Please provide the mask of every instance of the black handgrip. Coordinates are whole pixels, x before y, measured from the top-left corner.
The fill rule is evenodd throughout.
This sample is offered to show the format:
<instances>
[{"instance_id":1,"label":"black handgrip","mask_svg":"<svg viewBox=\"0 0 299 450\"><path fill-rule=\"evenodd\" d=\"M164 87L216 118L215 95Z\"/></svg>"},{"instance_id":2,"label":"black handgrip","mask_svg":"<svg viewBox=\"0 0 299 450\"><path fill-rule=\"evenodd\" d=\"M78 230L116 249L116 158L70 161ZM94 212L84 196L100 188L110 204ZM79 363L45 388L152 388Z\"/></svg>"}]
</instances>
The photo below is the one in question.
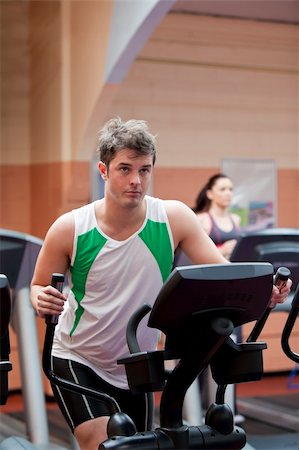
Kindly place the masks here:
<instances>
[{"instance_id":1,"label":"black handgrip","mask_svg":"<svg viewBox=\"0 0 299 450\"><path fill-rule=\"evenodd\" d=\"M299 365L299 353L294 352L291 348L289 340L299 314L299 284L298 284L292 301L292 305L286 322L282 333L281 342L282 348L286 356Z\"/></svg>"},{"instance_id":2,"label":"black handgrip","mask_svg":"<svg viewBox=\"0 0 299 450\"><path fill-rule=\"evenodd\" d=\"M44 372L48 379L54 384L70 391L91 397L92 398L99 399L106 403L111 413L120 412L120 407L114 398L106 394L91 388L77 384L57 376L52 369L51 360L53 340L55 329L59 316L51 315L46 315L46 330L43 350L42 359L42 364ZM52 273L51 285L62 292L64 283L64 275L59 273Z\"/></svg>"},{"instance_id":3,"label":"black handgrip","mask_svg":"<svg viewBox=\"0 0 299 450\"><path fill-rule=\"evenodd\" d=\"M126 330L126 338L128 347L131 354L140 352L140 348L138 343L136 334L138 325L146 314L151 310L151 306L147 304L144 304L141 306L133 313L128 322Z\"/></svg>"},{"instance_id":4,"label":"black handgrip","mask_svg":"<svg viewBox=\"0 0 299 450\"><path fill-rule=\"evenodd\" d=\"M11 311L11 296L9 282L5 274L0 274L0 300L1 298L0 305L0 341L9 333L9 326Z\"/></svg>"},{"instance_id":5,"label":"black handgrip","mask_svg":"<svg viewBox=\"0 0 299 450\"><path fill-rule=\"evenodd\" d=\"M247 342L255 342L259 336L268 318L270 313L273 309L269 307L267 307L263 315L262 316L256 323L247 339ZM274 277L274 285L276 285L279 289L280 290L286 283L291 274L290 270L288 268L284 267L279 267L281 268L278 268L276 273Z\"/></svg>"},{"instance_id":6,"label":"black handgrip","mask_svg":"<svg viewBox=\"0 0 299 450\"><path fill-rule=\"evenodd\" d=\"M9 360L10 350L10 345L9 326L11 310L11 296L9 283L7 278L5 274L0 274L0 405L5 405L7 401L9 392L8 381L8 372L12 369L12 365Z\"/></svg>"},{"instance_id":7,"label":"black handgrip","mask_svg":"<svg viewBox=\"0 0 299 450\"><path fill-rule=\"evenodd\" d=\"M61 292L63 291L64 281L64 274L58 273L53 273L52 275L51 282L51 286L52 286ZM45 318L46 324L55 324L55 326L58 322L59 315L46 315Z\"/></svg>"},{"instance_id":8,"label":"black handgrip","mask_svg":"<svg viewBox=\"0 0 299 450\"><path fill-rule=\"evenodd\" d=\"M138 326L141 321L149 312L153 308L148 304L143 304L133 313L128 322L126 330L126 338L128 347L131 354L138 353L140 352L140 349L137 338L137 330ZM146 430L151 430L153 426L154 406L154 397L152 392L146 392L147 404L147 409L148 413L147 417Z\"/></svg>"},{"instance_id":9,"label":"black handgrip","mask_svg":"<svg viewBox=\"0 0 299 450\"><path fill-rule=\"evenodd\" d=\"M277 271L274 278L274 285L278 287L279 290L283 288L285 285L291 274L290 270L288 268L284 267L280 267Z\"/></svg>"}]
</instances>

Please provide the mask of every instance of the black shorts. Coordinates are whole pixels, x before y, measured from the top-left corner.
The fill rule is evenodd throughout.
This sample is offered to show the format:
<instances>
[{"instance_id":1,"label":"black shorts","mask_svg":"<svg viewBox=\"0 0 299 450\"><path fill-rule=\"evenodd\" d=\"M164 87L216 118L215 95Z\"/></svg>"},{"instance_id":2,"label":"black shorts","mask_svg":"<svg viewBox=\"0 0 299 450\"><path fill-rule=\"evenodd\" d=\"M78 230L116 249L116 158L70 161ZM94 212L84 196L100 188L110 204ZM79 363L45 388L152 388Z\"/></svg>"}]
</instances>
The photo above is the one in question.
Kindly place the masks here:
<instances>
[{"instance_id":1,"label":"black shorts","mask_svg":"<svg viewBox=\"0 0 299 450\"><path fill-rule=\"evenodd\" d=\"M120 389L106 382L97 375L93 370L86 366L77 362L56 357L52 357L53 370L56 375L62 378L73 382L102 392L114 398L120 407L121 411L129 415L134 422L138 431L145 431L147 418L147 401L146 394L132 394L131 390ZM70 427L72 431L80 424L91 419L103 416L110 416L111 412L107 402L73 392L52 384L53 393L61 411Z\"/></svg>"}]
</instances>

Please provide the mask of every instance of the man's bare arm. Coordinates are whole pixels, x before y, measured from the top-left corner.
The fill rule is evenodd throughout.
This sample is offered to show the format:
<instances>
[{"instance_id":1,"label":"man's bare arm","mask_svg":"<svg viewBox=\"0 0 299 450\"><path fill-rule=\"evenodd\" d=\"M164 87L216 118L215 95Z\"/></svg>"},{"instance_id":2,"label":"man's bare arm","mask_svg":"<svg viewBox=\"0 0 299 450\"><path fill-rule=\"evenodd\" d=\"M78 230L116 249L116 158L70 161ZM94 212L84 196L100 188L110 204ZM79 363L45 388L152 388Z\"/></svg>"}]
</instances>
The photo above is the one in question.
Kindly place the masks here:
<instances>
[{"instance_id":1,"label":"man's bare arm","mask_svg":"<svg viewBox=\"0 0 299 450\"><path fill-rule=\"evenodd\" d=\"M179 246L194 264L222 264L228 262L221 254L213 242L204 230L198 218L192 210L183 203L176 201L165 201L165 205L173 235L175 248Z\"/></svg>"},{"instance_id":2,"label":"man's bare arm","mask_svg":"<svg viewBox=\"0 0 299 450\"><path fill-rule=\"evenodd\" d=\"M72 214L68 213L57 219L50 228L46 236L37 260L34 273L31 284L31 302L38 315L43 318L46 314L51 314L60 315L63 310L64 304L66 297L57 290L50 286L51 275L55 272L64 273L68 270L72 250L74 231L74 222Z\"/></svg>"},{"instance_id":3,"label":"man's bare arm","mask_svg":"<svg viewBox=\"0 0 299 450\"><path fill-rule=\"evenodd\" d=\"M182 203L177 201L165 201L165 204L169 220L173 235L175 248L179 246L194 264L219 264L230 263L220 252L214 243L207 235L200 224L198 219L192 210ZM291 289L292 281L288 279L285 287L279 291L277 287L273 286L272 294L269 306L272 308L278 303L283 303L286 299Z\"/></svg>"}]
</instances>

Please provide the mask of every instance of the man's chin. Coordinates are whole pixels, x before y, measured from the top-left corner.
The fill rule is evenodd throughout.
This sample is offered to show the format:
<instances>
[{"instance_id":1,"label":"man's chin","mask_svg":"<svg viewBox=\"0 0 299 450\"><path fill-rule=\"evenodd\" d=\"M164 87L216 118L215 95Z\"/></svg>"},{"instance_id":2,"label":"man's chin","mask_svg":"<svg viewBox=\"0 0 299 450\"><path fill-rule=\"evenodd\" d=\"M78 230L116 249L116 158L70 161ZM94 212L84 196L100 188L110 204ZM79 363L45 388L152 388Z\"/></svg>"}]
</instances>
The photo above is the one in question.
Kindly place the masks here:
<instances>
[{"instance_id":1,"label":"man's chin","mask_svg":"<svg viewBox=\"0 0 299 450\"><path fill-rule=\"evenodd\" d=\"M143 200L144 196L140 195L136 196L128 196L125 201L125 205L128 207L132 207L133 208L140 205Z\"/></svg>"}]
</instances>

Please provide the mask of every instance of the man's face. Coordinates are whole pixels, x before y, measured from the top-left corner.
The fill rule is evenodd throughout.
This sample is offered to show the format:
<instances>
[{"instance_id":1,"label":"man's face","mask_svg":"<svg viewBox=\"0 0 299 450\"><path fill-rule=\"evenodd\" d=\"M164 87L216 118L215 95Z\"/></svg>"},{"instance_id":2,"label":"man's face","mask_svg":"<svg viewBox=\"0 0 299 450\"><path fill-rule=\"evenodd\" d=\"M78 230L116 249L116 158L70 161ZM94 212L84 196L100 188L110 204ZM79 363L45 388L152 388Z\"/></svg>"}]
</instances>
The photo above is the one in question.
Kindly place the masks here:
<instances>
[{"instance_id":1,"label":"man's face","mask_svg":"<svg viewBox=\"0 0 299 450\"><path fill-rule=\"evenodd\" d=\"M101 161L99 164L100 171L106 183L105 195L123 206L134 207L139 205L142 201L149 187L152 175L153 167L153 159L152 155L138 155L134 150L128 149L125 149L118 151L114 159L110 162L109 169Z\"/></svg>"}]
</instances>

